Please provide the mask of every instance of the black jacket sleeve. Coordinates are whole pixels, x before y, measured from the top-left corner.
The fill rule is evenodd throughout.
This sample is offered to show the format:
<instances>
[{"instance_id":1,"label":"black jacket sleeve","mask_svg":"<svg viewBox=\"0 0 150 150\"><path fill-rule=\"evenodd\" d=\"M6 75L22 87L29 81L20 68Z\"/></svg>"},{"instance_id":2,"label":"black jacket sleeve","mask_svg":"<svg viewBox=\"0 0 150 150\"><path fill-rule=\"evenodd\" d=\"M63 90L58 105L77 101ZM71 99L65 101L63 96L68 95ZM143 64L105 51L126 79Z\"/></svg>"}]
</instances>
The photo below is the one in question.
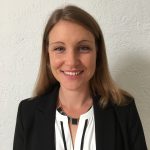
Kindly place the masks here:
<instances>
[{"instance_id":1,"label":"black jacket sleeve","mask_svg":"<svg viewBox=\"0 0 150 150\"><path fill-rule=\"evenodd\" d=\"M147 148L145 140L144 133L141 121L136 107L134 100L133 100L130 105L129 109L128 126L128 130L129 140L130 146L132 150L147 150Z\"/></svg>"},{"instance_id":2,"label":"black jacket sleeve","mask_svg":"<svg viewBox=\"0 0 150 150\"><path fill-rule=\"evenodd\" d=\"M21 113L22 109L22 105L23 101L21 101L18 107L18 111L17 115L16 124L14 138L13 146L13 150L24 150L24 129L22 121L22 111Z\"/></svg>"}]
</instances>

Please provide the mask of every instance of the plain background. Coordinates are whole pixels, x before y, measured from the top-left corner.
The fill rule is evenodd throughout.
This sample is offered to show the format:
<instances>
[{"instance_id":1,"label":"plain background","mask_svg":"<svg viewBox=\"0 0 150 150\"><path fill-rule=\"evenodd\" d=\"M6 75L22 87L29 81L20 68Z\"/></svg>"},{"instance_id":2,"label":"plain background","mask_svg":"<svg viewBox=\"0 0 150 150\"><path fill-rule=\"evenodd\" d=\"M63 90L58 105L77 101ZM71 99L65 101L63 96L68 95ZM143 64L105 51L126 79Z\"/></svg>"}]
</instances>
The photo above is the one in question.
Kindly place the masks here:
<instances>
[{"instance_id":1,"label":"plain background","mask_svg":"<svg viewBox=\"0 0 150 150\"><path fill-rule=\"evenodd\" d=\"M50 15L55 8L69 4L74 4L84 9L94 16L100 25L103 32L106 44L109 65L112 76L119 86L131 93L135 98L136 103L141 119L143 126L148 147L150 148L150 73L150 0L52 0L0 0L0 150L11 150L12 148L16 119L18 105L21 100L31 96L34 85L37 75L39 66L41 50L41 44L43 31L47 20Z\"/></svg>"}]
</instances>

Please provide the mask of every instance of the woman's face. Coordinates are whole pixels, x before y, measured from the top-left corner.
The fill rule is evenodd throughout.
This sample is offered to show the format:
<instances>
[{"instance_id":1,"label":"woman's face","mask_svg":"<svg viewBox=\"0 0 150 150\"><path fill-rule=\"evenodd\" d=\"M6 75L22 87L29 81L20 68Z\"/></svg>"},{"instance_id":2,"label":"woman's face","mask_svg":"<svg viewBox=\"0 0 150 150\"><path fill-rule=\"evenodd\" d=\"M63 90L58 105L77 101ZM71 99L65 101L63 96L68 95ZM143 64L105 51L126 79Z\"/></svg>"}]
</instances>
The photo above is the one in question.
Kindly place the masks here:
<instances>
[{"instance_id":1,"label":"woman's face","mask_svg":"<svg viewBox=\"0 0 150 150\"><path fill-rule=\"evenodd\" d=\"M72 22L66 21L61 20L53 27L49 34L49 50L48 48L49 53L50 65L53 75L63 88L70 90L80 90L89 86L89 81L92 77L95 71L96 63L96 51L95 40L93 34L87 30L82 26Z\"/></svg>"}]
</instances>

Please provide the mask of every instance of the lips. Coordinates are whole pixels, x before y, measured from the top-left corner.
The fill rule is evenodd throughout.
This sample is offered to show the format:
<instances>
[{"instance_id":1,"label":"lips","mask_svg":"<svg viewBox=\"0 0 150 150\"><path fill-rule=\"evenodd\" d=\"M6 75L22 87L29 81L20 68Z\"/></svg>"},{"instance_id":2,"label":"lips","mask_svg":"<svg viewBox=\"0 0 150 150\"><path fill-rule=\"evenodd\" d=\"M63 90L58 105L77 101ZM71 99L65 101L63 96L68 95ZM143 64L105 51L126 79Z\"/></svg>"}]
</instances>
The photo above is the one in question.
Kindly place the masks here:
<instances>
[{"instance_id":1,"label":"lips","mask_svg":"<svg viewBox=\"0 0 150 150\"><path fill-rule=\"evenodd\" d=\"M72 76L76 76L80 75L83 71L62 71L65 75Z\"/></svg>"}]
</instances>

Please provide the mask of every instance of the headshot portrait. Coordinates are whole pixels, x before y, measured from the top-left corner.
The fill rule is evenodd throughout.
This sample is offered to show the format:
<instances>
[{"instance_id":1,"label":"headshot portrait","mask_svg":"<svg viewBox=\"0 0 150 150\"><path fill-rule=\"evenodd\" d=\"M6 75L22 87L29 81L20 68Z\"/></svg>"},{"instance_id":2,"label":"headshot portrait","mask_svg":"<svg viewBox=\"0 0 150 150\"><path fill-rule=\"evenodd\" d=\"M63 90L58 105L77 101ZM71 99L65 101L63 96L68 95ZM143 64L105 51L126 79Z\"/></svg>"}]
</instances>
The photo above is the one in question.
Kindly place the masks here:
<instances>
[{"instance_id":1,"label":"headshot portrait","mask_svg":"<svg viewBox=\"0 0 150 150\"><path fill-rule=\"evenodd\" d=\"M59 1L34 1L20 2L15 0L14 4L8 6L9 8L2 20L5 25L1 25L1 45L3 50L0 61L2 81L1 79L0 110L1 117L0 128L0 150L10 149L17 150L148 150L150 143L150 121L149 117L150 109L149 93L150 87L150 53L149 48L150 36L150 21L149 17L150 13L148 6L150 2L140 2L136 0L134 2L110 1L75 1L57 0Z\"/></svg>"},{"instance_id":2,"label":"headshot portrait","mask_svg":"<svg viewBox=\"0 0 150 150\"><path fill-rule=\"evenodd\" d=\"M134 97L126 91L118 87L113 80L110 74L108 67L105 44L102 32L97 22L89 13L78 7L73 5L68 5L64 7L56 9L51 15L47 22L43 36L42 45L41 63L38 77L34 91L34 96L28 99L22 100L19 105L14 140L13 150L18 150L22 149L31 150L42 150L53 150L55 149L60 150L84 150L109 150L147 150L144 133L140 118L136 107Z\"/></svg>"}]
</instances>

